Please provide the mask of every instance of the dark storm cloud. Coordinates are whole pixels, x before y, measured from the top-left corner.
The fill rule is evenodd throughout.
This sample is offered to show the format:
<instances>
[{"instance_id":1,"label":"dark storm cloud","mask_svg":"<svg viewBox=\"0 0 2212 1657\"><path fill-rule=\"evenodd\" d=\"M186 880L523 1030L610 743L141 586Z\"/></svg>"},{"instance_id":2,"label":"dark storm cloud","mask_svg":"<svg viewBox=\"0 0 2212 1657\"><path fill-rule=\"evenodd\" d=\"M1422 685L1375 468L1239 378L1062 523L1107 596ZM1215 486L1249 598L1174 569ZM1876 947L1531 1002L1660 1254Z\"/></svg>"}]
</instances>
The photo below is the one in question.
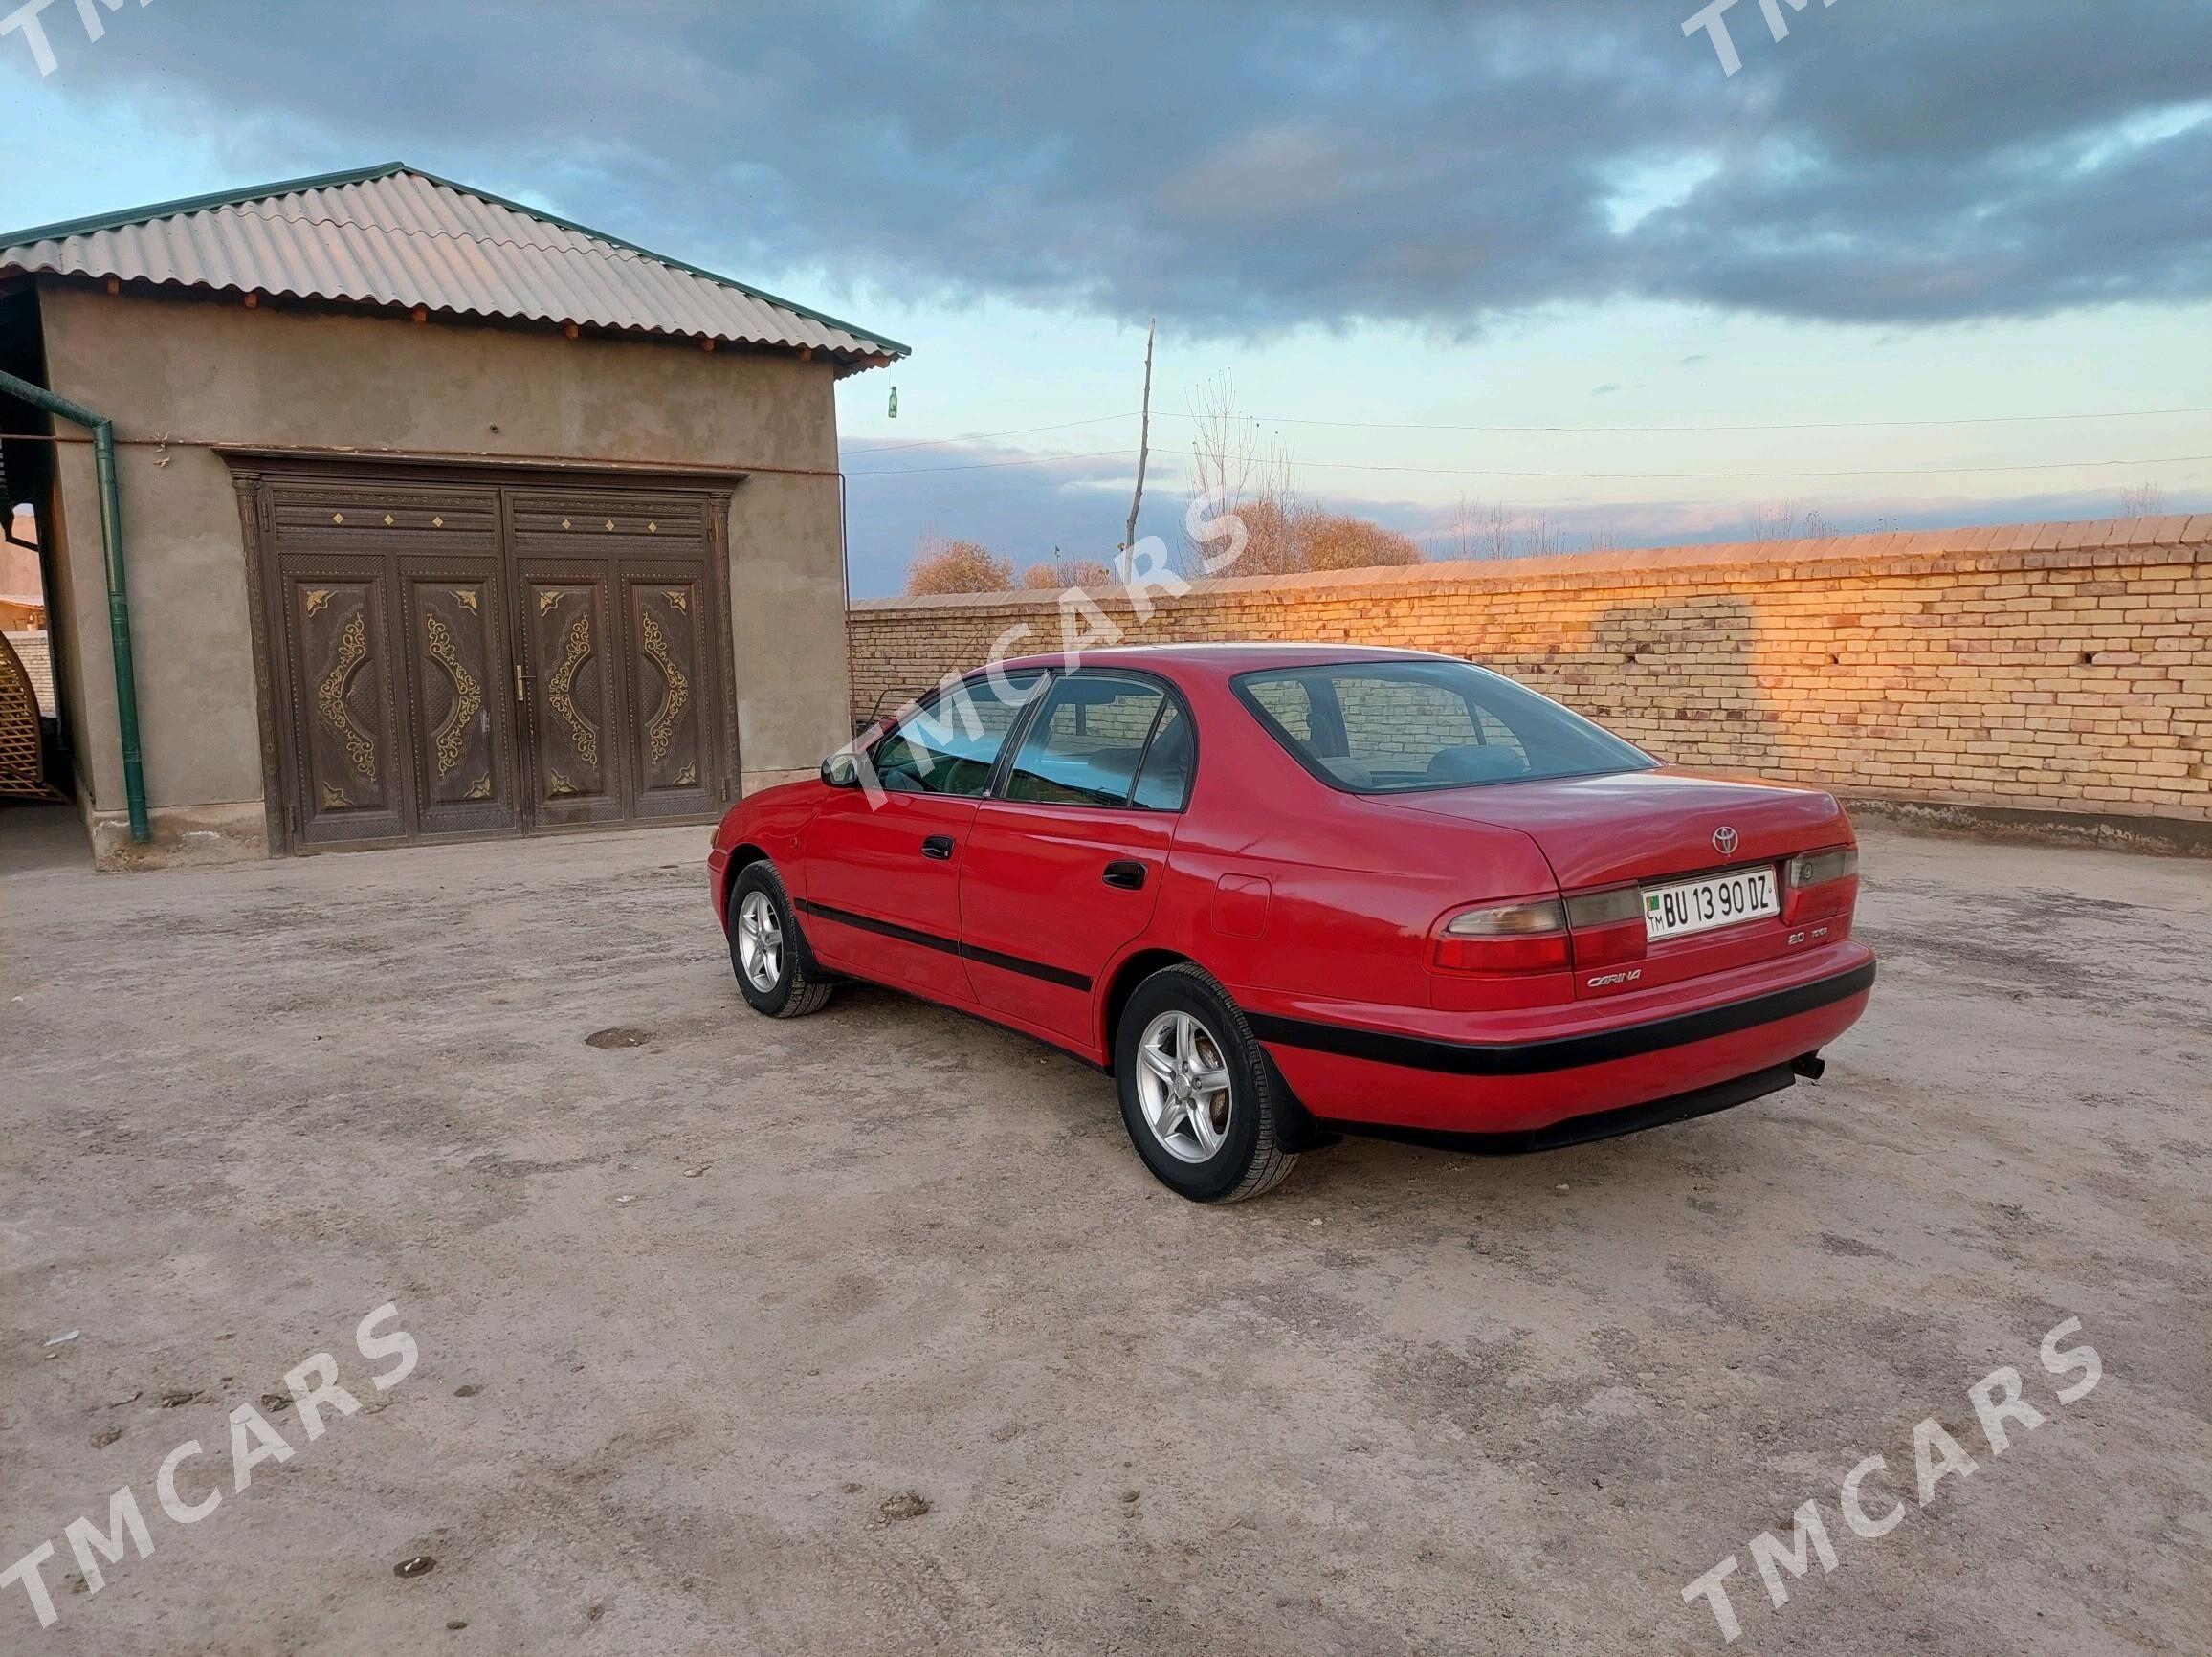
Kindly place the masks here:
<instances>
[{"instance_id":1,"label":"dark storm cloud","mask_svg":"<svg viewBox=\"0 0 2212 1657\"><path fill-rule=\"evenodd\" d=\"M2212 4L2198 0L1851 0L1787 12L1789 38L1772 41L1757 0L1741 0L1728 19L1745 67L1725 78L1709 41L1681 33L1692 0L992 6L909 0L870 10L402 0L378 7L176 0L68 55L67 86L172 96L180 118L239 135L258 117L294 134L305 122L333 162L399 156L490 187L538 188L609 229L748 272L817 265L921 298L993 295L1237 334L1378 318L1469 330L1498 313L1559 299L1654 297L1803 318L1909 322L2027 314L2088 301L2196 298L2212 291L2212 121L2186 123L2212 97Z\"/></svg>"}]
</instances>

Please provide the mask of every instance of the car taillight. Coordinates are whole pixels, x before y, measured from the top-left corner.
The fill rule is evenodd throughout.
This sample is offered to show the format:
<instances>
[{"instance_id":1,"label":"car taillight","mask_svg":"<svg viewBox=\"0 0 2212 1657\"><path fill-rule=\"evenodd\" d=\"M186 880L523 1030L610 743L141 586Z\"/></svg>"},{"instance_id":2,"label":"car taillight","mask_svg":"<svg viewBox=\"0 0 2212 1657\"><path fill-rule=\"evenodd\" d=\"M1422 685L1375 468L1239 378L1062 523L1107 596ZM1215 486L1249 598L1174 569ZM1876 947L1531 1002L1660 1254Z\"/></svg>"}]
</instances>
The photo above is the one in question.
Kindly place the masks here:
<instances>
[{"instance_id":1,"label":"car taillight","mask_svg":"<svg viewBox=\"0 0 2212 1657\"><path fill-rule=\"evenodd\" d=\"M1440 970L1473 973L1518 973L1560 970L1569 966L1569 946L1564 907L1558 898L1521 900L1507 904L1461 911L1448 917L1437 930L1432 950L1432 961Z\"/></svg>"},{"instance_id":2,"label":"car taillight","mask_svg":"<svg viewBox=\"0 0 2212 1657\"><path fill-rule=\"evenodd\" d=\"M1641 890L1627 887L1563 899L1535 899L1458 912L1438 928L1432 960L1441 970L1474 973L1528 973L1589 967L1643 958L1647 934Z\"/></svg>"},{"instance_id":3,"label":"car taillight","mask_svg":"<svg viewBox=\"0 0 2212 1657\"><path fill-rule=\"evenodd\" d=\"M1644 958L1648 932L1641 891L1635 886L1599 893L1579 895L1565 903L1574 961L1578 969Z\"/></svg>"},{"instance_id":4,"label":"car taillight","mask_svg":"<svg viewBox=\"0 0 2212 1657\"><path fill-rule=\"evenodd\" d=\"M1855 846L1798 854L1784 865L1785 895L1783 919L1788 923L1841 913L1849 908L1855 896L1859 856Z\"/></svg>"}]
</instances>

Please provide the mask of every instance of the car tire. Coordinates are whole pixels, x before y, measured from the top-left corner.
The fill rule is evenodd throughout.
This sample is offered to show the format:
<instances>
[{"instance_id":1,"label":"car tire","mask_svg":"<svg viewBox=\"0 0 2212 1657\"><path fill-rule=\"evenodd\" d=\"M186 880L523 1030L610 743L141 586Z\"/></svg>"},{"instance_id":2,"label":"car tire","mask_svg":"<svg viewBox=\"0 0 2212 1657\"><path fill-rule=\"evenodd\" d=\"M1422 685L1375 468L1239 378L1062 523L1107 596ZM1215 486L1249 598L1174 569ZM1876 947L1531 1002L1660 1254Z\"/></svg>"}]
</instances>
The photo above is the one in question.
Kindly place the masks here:
<instances>
[{"instance_id":1,"label":"car tire","mask_svg":"<svg viewBox=\"0 0 2212 1657\"><path fill-rule=\"evenodd\" d=\"M733 884L727 900L728 937L733 971L742 997L754 1010L774 1018L800 1017L819 1011L830 998L833 986L815 963L798 925L782 880L771 864L763 859L744 866Z\"/></svg>"},{"instance_id":2,"label":"car tire","mask_svg":"<svg viewBox=\"0 0 2212 1657\"><path fill-rule=\"evenodd\" d=\"M1298 1160L1282 1146L1283 1101L1270 1063L1243 1015L1217 981L1198 966L1185 963L1159 970L1137 985L1116 1030L1115 1072L1125 1127L1142 1161L1162 1183L1185 1198L1201 1203L1232 1203L1259 1196L1281 1182ZM1227 1084L1218 1089L1204 1084L1216 1074Z\"/></svg>"}]
</instances>

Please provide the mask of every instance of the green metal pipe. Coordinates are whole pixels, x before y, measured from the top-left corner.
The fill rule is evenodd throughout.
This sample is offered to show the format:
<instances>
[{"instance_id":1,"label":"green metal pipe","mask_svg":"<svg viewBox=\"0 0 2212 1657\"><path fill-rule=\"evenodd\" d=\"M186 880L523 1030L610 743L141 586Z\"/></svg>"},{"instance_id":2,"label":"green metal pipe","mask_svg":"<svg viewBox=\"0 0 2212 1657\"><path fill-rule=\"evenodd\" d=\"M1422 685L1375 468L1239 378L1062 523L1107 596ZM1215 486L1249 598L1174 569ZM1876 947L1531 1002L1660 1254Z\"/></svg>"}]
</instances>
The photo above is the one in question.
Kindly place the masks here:
<instances>
[{"instance_id":1,"label":"green metal pipe","mask_svg":"<svg viewBox=\"0 0 2212 1657\"><path fill-rule=\"evenodd\" d=\"M0 388L50 413L88 429L92 433L99 496L110 631L126 805L132 840L141 845L151 840L143 765L125 563L123 553L113 422L42 387L0 370Z\"/></svg>"}]
</instances>

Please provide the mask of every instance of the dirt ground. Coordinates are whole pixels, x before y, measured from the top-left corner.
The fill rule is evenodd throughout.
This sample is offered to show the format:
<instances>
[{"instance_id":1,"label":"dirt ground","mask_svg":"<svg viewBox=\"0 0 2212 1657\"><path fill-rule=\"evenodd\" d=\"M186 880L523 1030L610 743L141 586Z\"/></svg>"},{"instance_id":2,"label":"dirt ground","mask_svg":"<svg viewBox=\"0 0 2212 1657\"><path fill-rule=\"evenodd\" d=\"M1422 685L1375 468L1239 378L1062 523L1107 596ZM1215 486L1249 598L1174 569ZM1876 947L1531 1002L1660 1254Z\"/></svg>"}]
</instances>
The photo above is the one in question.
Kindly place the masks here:
<instances>
[{"instance_id":1,"label":"dirt ground","mask_svg":"<svg viewBox=\"0 0 2212 1657\"><path fill-rule=\"evenodd\" d=\"M1275 1196L1226 1211L1188 1206L1154 1185L1126 1143L1106 1079L1021 1038L878 990L848 992L819 1018L778 1025L742 1009L702 889L703 828L94 877L64 823L7 813L0 957L0 1570L46 1540L58 1624L41 1634L22 1586L0 1587L0 1647L10 1652L1117 1653L1608 1653L1722 1650L1713 1615L1681 1589L1732 1553L1743 1650L2004 1654L2212 1651L2212 865L1867 832L1864 930L1885 958L1872 1014L1834 1049L1825 1081L1697 1123L1536 1159L1485 1161L1371 1142L1309 1157ZM321 1351L362 1407L309 1442L298 1408L268 1410L292 1451L233 1488L228 1415ZM86 1592L63 1528L129 1485L155 1544ZM1771 1606L1747 1543L1817 1497L1838 1553ZM2018 1367L2046 1424L1991 1458L1966 1390L1999 1364ZM1914 1424L1936 1416L1980 1465L1912 1508ZM2037 1346L2069 1315L2103 1359L2094 1392L2061 1404ZM380 1393L354 1326L387 1300L420 1350L414 1371ZM1912 1507L1880 1540L1851 1535L1836 1508L1843 1474L1881 1453L1869 1508ZM224 1499L189 1528L162 1513L155 1479L169 1450L196 1437L180 1500ZM640 1046L587 1045L610 1026L646 1032Z\"/></svg>"}]
</instances>

